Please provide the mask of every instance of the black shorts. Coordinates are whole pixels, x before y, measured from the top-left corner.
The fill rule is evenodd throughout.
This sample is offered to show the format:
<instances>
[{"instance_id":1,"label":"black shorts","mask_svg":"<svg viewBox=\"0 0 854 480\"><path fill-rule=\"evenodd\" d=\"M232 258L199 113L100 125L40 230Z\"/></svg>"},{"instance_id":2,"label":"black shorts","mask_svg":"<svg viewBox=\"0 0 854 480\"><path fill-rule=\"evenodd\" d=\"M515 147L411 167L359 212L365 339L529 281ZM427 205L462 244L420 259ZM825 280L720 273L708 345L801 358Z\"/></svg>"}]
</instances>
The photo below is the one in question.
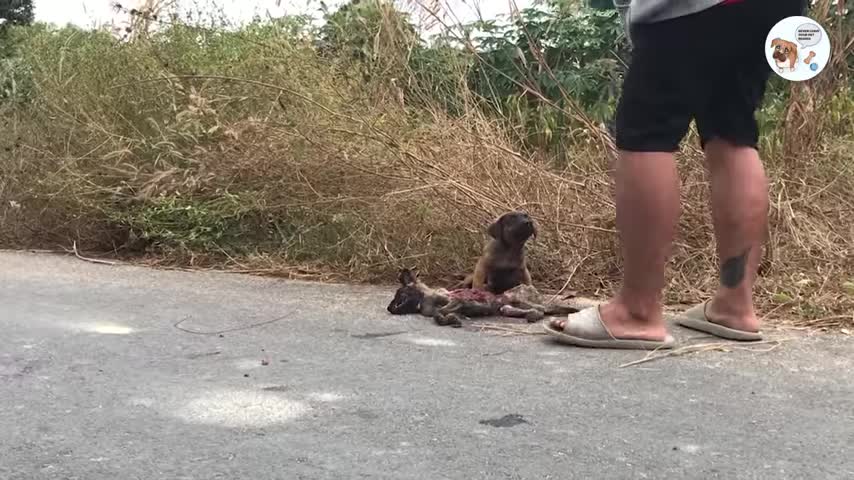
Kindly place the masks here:
<instances>
[{"instance_id":1,"label":"black shorts","mask_svg":"<svg viewBox=\"0 0 854 480\"><path fill-rule=\"evenodd\" d=\"M633 45L632 57L617 110L616 127L616 144L620 150L646 152L674 152L686 133L693 118L696 122L702 147L711 139L719 138L740 146L756 147L759 134L754 112L760 106L771 70L765 58L766 35L778 21L789 16L802 15L804 0L744 0L738 3L713 7L695 14L655 23L631 25L631 33Z\"/></svg>"}]
</instances>

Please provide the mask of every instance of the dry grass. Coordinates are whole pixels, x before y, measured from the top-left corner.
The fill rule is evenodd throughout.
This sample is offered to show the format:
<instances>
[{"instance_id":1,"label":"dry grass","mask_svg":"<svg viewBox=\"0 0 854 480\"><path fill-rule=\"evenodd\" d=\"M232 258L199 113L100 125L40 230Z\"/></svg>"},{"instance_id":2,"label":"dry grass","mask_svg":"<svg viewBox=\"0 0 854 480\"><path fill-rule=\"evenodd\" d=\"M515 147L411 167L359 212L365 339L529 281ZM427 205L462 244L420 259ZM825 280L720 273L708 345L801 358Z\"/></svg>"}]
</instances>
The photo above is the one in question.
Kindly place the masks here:
<instances>
[{"instance_id":1,"label":"dry grass","mask_svg":"<svg viewBox=\"0 0 854 480\"><path fill-rule=\"evenodd\" d=\"M610 158L596 131L581 129L572 144L567 168L556 172L541 154L519 152L511 135L472 104L456 117L426 105L415 89L400 90L394 81L365 86L354 72L322 61L298 45L244 43L244 50L197 74L175 74L190 69L163 64L163 51L142 45L115 47L92 44L89 52L51 51L52 40L39 39L32 61L36 94L31 105L4 111L0 155L0 247L70 248L140 257L161 265L221 269L304 278L331 278L389 283L400 266L415 266L431 281L446 281L470 269L483 243L486 223L507 209L526 209L536 218L541 231L530 251L534 280L543 287L571 289L595 298L609 295L620 275L614 220ZM770 141L764 151L772 181L771 239L757 290L760 306L772 319L793 318L831 328L854 325L849 312L854 310L854 202L854 138L808 131L816 140L797 153ZM683 215L669 270L668 302L692 304L710 293L718 281L708 205L708 186L698 150L689 141L679 157L683 183ZM850 94L815 96L819 105L850 108ZM105 65L89 73L87 62L99 56ZM787 143L799 133L789 128Z\"/></svg>"},{"instance_id":2,"label":"dry grass","mask_svg":"<svg viewBox=\"0 0 854 480\"><path fill-rule=\"evenodd\" d=\"M543 329L541 324L519 324L503 322L494 323L492 322L479 322L472 325L472 328L476 329L480 332L488 332L500 336L538 336L547 335Z\"/></svg>"},{"instance_id":3,"label":"dry grass","mask_svg":"<svg viewBox=\"0 0 854 480\"><path fill-rule=\"evenodd\" d=\"M719 342L692 344L669 350L657 350L651 351L641 359L621 364L618 368L624 368L631 367L667 358L683 356L715 351L718 352L729 352L737 350L758 353L768 353L774 350L784 342L792 340L790 339L783 339L779 340L773 340L747 343L733 342Z\"/></svg>"}]
</instances>

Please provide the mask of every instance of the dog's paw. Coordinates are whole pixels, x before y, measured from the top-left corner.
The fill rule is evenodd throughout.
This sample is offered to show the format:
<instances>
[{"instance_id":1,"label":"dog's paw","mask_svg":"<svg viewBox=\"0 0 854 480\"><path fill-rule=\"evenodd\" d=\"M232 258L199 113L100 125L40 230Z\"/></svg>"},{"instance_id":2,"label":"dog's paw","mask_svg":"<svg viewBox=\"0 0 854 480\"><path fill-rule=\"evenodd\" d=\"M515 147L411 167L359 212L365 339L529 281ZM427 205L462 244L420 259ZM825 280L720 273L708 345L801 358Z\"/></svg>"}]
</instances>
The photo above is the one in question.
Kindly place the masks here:
<instances>
[{"instance_id":1,"label":"dog's paw","mask_svg":"<svg viewBox=\"0 0 854 480\"><path fill-rule=\"evenodd\" d=\"M500 315L506 317L513 317L515 313L518 317L518 313L517 313L519 309L510 305L502 305L499 310Z\"/></svg>"},{"instance_id":2,"label":"dog's paw","mask_svg":"<svg viewBox=\"0 0 854 480\"><path fill-rule=\"evenodd\" d=\"M434 317L434 321L437 325L442 326L448 326L454 328L458 328L462 327L463 323L462 322L467 318L462 315L456 313L452 313L444 314L437 313Z\"/></svg>"}]
</instances>

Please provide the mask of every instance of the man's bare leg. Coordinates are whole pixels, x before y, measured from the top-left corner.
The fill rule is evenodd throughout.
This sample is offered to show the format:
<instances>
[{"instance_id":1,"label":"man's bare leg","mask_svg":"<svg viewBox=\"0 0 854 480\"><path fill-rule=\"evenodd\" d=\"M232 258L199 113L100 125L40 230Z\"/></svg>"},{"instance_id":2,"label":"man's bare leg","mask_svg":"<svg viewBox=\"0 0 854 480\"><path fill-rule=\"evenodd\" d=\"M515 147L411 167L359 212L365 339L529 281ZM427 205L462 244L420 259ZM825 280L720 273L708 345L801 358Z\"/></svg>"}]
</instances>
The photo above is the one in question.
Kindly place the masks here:
<instances>
[{"instance_id":1,"label":"man's bare leg","mask_svg":"<svg viewBox=\"0 0 854 480\"><path fill-rule=\"evenodd\" d=\"M621 151L617 162L616 175L616 193L617 226L620 233L624 267L624 277L621 290L613 300L600 307L600 314L603 322L614 337L626 339L664 340L667 335L661 301L665 280L665 269L680 211L679 181L673 153L659 152L627 152ZM551 320L552 328L563 329L567 321L565 317Z\"/></svg>"},{"instance_id":2,"label":"man's bare leg","mask_svg":"<svg viewBox=\"0 0 854 480\"><path fill-rule=\"evenodd\" d=\"M767 177L757 151L753 148L736 146L723 140L714 139L706 143L706 162L710 172L711 182L712 211L720 266L720 285L707 310L708 320L735 329L754 332L759 331L759 321L755 314L752 295L763 244L767 234L767 218L769 205Z\"/></svg>"}]
</instances>

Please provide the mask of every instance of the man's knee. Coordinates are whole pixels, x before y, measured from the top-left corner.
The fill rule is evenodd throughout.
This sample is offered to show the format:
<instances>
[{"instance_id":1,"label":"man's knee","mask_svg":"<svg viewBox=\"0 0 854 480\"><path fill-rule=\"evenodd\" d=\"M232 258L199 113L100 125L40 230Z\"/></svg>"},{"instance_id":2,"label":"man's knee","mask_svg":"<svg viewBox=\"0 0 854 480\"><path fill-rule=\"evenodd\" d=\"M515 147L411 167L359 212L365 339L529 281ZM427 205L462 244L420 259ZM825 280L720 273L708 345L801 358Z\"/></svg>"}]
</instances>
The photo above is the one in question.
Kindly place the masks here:
<instances>
[{"instance_id":1,"label":"man's knee","mask_svg":"<svg viewBox=\"0 0 854 480\"><path fill-rule=\"evenodd\" d=\"M764 177L765 173L757 147L749 142L741 142L722 137L715 137L708 140L704 143L705 162L712 173L734 169L742 174L751 175L760 175Z\"/></svg>"}]
</instances>

